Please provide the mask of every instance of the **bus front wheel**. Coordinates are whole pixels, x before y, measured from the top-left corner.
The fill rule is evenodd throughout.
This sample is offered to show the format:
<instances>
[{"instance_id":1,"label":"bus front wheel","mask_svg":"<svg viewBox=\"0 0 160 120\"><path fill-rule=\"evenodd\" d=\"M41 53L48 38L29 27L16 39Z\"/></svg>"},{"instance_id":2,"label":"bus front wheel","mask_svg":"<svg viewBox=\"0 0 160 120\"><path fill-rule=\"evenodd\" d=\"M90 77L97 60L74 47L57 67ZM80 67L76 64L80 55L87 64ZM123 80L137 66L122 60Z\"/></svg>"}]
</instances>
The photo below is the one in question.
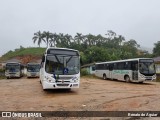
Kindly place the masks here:
<instances>
[{"instance_id":1,"label":"bus front wheel","mask_svg":"<svg viewBox=\"0 0 160 120\"><path fill-rule=\"evenodd\" d=\"M126 82L130 82L130 77L127 75L124 77Z\"/></svg>"},{"instance_id":2,"label":"bus front wheel","mask_svg":"<svg viewBox=\"0 0 160 120\"><path fill-rule=\"evenodd\" d=\"M106 80L107 79L106 74L103 74L103 79Z\"/></svg>"}]
</instances>

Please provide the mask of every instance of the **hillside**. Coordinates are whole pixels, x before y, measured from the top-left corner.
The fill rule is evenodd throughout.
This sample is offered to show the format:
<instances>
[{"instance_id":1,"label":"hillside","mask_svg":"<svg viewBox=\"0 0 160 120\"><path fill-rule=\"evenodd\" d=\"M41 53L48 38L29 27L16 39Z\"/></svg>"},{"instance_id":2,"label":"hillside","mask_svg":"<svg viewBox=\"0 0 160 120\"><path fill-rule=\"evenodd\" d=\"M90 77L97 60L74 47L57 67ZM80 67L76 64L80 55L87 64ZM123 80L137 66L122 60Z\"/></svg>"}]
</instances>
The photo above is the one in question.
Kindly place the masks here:
<instances>
[{"instance_id":1,"label":"hillside","mask_svg":"<svg viewBox=\"0 0 160 120\"><path fill-rule=\"evenodd\" d=\"M22 61L24 63L29 62L27 61L32 60L36 59L34 60L40 59L43 54L44 53L46 48L39 48L41 47L34 48L30 47L28 48L24 48L22 47L18 49L13 50L15 51L10 51L3 55L2 56L0 59L0 62L5 61L12 59L18 59Z\"/></svg>"}]
</instances>

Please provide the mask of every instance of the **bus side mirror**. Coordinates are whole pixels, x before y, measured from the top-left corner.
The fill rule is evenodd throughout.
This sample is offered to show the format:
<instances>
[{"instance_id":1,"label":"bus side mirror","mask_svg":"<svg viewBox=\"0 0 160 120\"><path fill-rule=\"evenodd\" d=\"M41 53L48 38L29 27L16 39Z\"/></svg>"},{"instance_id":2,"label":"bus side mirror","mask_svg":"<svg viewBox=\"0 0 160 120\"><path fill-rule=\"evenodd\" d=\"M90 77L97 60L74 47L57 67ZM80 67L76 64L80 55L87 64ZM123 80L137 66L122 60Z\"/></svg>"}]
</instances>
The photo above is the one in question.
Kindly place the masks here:
<instances>
[{"instance_id":1,"label":"bus side mirror","mask_svg":"<svg viewBox=\"0 0 160 120\"><path fill-rule=\"evenodd\" d=\"M45 56L43 54L42 58L42 62L45 62Z\"/></svg>"},{"instance_id":2,"label":"bus side mirror","mask_svg":"<svg viewBox=\"0 0 160 120\"><path fill-rule=\"evenodd\" d=\"M83 62L81 58L80 59L80 64L83 65Z\"/></svg>"}]
</instances>

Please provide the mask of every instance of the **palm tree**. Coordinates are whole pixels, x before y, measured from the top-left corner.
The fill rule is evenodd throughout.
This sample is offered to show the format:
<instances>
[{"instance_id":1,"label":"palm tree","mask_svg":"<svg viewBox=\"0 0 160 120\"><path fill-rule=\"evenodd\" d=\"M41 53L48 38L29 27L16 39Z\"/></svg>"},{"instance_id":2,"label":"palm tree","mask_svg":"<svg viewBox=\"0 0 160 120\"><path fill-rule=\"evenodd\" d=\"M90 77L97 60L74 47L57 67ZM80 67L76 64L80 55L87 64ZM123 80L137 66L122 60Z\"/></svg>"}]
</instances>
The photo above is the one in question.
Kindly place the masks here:
<instances>
[{"instance_id":1,"label":"palm tree","mask_svg":"<svg viewBox=\"0 0 160 120\"><path fill-rule=\"evenodd\" d=\"M84 37L82 34L83 33L76 33L75 38L74 36L74 40L76 40L78 44L78 45L82 45L80 44L83 43Z\"/></svg>"},{"instance_id":2,"label":"palm tree","mask_svg":"<svg viewBox=\"0 0 160 120\"><path fill-rule=\"evenodd\" d=\"M53 34L54 33L50 33L48 30L47 32L45 31L41 34L43 34L43 38L45 41L47 45L47 47L50 46L52 46Z\"/></svg>"},{"instance_id":3,"label":"palm tree","mask_svg":"<svg viewBox=\"0 0 160 120\"><path fill-rule=\"evenodd\" d=\"M71 35L67 34L63 37L65 37L65 45L66 43L65 47L69 47L71 44L71 40L73 39Z\"/></svg>"},{"instance_id":4,"label":"palm tree","mask_svg":"<svg viewBox=\"0 0 160 120\"><path fill-rule=\"evenodd\" d=\"M54 34L52 33L51 32L50 37L49 43L52 48L53 46L56 47L56 45L58 38L58 36L55 32Z\"/></svg>"},{"instance_id":5,"label":"palm tree","mask_svg":"<svg viewBox=\"0 0 160 120\"><path fill-rule=\"evenodd\" d=\"M34 33L34 37L32 39L34 44L37 40L38 42L39 48L41 43L43 40L45 42L43 38L43 34L39 31L36 33Z\"/></svg>"},{"instance_id":6,"label":"palm tree","mask_svg":"<svg viewBox=\"0 0 160 120\"><path fill-rule=\"evenodd\" d=\"M59 43L60 47L65 47L66 43L65 42L65 35L63 33L59 33Z\"/></svg>"}]
</instances>

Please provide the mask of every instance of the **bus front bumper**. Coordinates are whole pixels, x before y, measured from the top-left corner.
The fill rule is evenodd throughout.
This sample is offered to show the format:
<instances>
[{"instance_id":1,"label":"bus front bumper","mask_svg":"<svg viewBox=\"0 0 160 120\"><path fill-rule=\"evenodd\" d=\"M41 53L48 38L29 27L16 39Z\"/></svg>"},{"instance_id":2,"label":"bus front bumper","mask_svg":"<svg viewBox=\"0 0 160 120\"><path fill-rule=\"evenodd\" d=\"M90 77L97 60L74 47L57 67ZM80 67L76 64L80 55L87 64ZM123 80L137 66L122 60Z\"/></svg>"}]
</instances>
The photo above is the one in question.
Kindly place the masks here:
<instances>
[{"instance_id":1,"label":"bus front bumper","mask_svg":"<svg viewBox=\"0 0 160 120\"><path fill-rule=\"evenodd\" d=\"M64 83L66 82L62 83L63 82L59 83L61 82L56 83L52 83L45 81L43 81L42 85L43 83L42 87L43 85L43 89L66 89L75 88L79 88L79 83Z\"/></svg>"},{"instance_id":2,"label":"bus front bumper","mask_svg":"<svg viewBox=\"0 0 160 120\"><path fill-rule=\"evenodd\" d=\"M20 77L20 73L9 73L4 75L8 78L17 77L17 78Z\"/></svg>"},{"instance_id":3,"label":"bus front bumper","mask_svg":"<svg viewBox=\"0 0 160 120\"><path fill-rule=\"evenodd\" d=\"M144 81L152 81L156 80L156 75L150 76L146 76L140 75L139 78L139 80Z\"/></svg>"}]
</instances>

